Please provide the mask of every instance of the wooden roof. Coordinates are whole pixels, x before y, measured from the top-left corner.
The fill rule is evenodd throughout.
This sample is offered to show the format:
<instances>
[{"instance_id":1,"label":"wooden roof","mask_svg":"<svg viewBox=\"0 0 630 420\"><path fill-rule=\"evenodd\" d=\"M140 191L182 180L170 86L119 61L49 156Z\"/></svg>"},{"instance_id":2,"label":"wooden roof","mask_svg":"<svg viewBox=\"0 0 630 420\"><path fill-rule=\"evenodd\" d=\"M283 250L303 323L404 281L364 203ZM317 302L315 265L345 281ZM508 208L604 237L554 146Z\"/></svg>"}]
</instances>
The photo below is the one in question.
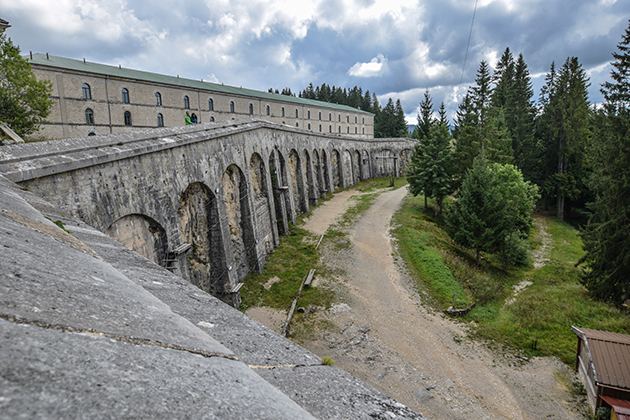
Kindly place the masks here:
<instances>
[{"instance_id":1,"label":"wooden roof","mask_svg":"<svg viewBox=\"0 0 630 420\"><path fill-rule=\"evenodd\" d=\"M577 335L584 340L589 351L595 371L597 383L601 385L630 390L630 335L614 333L610 332L590 329L572 327L572 331Z\"/></svg>"}]
</instances>

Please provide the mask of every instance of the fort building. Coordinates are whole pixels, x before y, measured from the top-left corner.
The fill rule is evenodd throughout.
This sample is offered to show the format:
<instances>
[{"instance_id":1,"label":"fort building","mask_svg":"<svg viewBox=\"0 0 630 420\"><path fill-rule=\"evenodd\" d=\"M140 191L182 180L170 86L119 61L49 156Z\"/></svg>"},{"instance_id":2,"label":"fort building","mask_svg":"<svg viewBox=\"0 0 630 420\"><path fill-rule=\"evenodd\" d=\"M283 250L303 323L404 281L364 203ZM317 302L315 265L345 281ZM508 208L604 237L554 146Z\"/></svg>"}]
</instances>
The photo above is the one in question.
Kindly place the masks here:
<instances>
[{"instance_id":1,"label":"fort building","mask_svg":"<svg viewBox=\"0 0 630 420\"><path fill-rule=\"evenodd\" d=\"M171 127L184 125L185 112L195 113L199 123L217 122L247 118L258 118L320 133L337 134L359 138L374 138L374 114L348 106L230 86L201 80L194 80L79 60L57 57L46 54L31 54L28 60L37 78L51 80L53 87L52 98L54 103L48 122L42 124L40 131L31 137L35 140L70 138L102 134L113 134L158 127Z\"/></svg>"}]
</instances>

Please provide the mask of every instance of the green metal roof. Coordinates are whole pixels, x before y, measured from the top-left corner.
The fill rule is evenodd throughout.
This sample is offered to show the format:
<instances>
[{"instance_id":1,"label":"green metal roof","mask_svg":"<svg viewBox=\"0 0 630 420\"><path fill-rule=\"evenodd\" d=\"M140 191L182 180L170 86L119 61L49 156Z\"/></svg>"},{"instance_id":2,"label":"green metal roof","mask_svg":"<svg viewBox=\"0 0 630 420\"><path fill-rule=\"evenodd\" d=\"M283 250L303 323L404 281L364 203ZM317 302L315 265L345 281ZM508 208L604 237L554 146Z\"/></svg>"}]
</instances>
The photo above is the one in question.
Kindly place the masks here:
<instances>
[{"instance_id":1,"label":"green metal roof","mask_svg":"<svg viewBox=\"0 0 630 420\"><path fill-rule=\"evenodd\" d=\"M31 64L62 69L137 80L141 81L164 84L185 88L202 90L222 93L230 95L238 95L251 97L264 100L278 101L310 106L334 109L340 111L370 114L371 113L348 106L290 96L282 95L250 89L230 86L215 83L176 77L160 74L77 60L43 54L33 54L31 58L25 57Z\"/></svg>"}]
</instances>

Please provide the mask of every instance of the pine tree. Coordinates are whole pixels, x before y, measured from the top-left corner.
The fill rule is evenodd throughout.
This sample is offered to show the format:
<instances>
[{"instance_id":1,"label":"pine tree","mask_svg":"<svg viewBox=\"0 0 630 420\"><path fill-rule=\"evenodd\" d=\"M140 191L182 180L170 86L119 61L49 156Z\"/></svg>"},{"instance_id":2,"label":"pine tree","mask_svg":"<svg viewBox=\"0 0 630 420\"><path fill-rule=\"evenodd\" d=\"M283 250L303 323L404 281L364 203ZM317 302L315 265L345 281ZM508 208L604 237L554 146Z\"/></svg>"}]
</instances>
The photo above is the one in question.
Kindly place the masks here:
<instances>
[{"instance_id":1,"label":"pine tree","mask_svg":"<svg viewBox=\"0 0 630 420\"><path fill-rule=\"evenodd\" d=\"M455 159L457 171L456 176L458 180L463 180L467 170L472 167L473 161L480 154L481 137L481 133L478 127L478 118L473 106L471 95L467 92L458 108L453 133L455 140Z\"/></svg>"},{"instance_id":2,"label":"pine tree","mask_svg":"<svg viewBox=\"0 0 630 420\"><path fill-rule=\"evenodd\" d=\"M620 52L614 52L613 55L614 60L611 64L613 68L611 75L612 82L605 82L601 90L606 102L607 109L609 114L619 112L624 112L630 109L630 25L622 36L622 41L618 44L617 48Z\"/></svg>"},{"instance_id":3,"label":"pine tree","mask_svg":"<svg viewBox=\"0 0 630 420\"><path fill-rule=\"evenodd\" d=\"M488 113L485 124L482 130L481 136L484 140L485 150L485 154L489 162L494 162L502 164L513 163L512 143L505 119L504 113L502 108L491 108Z\"/></svg>"},{"instance_id":4,"label":"pine tree","mask_svg":"<svg viewBox=\"0 0 630 420\"><path fill-rule=\"evenodd\" d=\"M435 214L442 214L442 203L444 198L452 192L453 182L453 158L450 134L446 125L440 124L435 124L431 126L429 135L417 144L411 162L411 167L407 179L410 186L410 191L414 196L424 192L426 209L426 197L436 198Z\"/></svg>"},{"instance_id":5,"label":"pine tree","mask_svg":"<svg viewBox=\"0 0 630 420\"><path fill-rule=\"evenodd\" d=\"M429 136L430 130L434 122L433 113L433 106L432 99L429 93L428 88L425 91L423 100L419 103L420 111L417 117L417 125L415 138L421 141Z\"/></svg>"},{"instance_id":6,"label":"pine tree","mask_svg":"<svg viewBox=\"0 0 630 420\"><path fill-rule=\"evenodd\" d=\"M541 175L542 167L540 158L542 151L535 139L534 132L536 111L533 102L533 89L530 74L522 54L519 54L515 67L511 106L505 111L510 113L510 118L506 120L511 138L515 164L522 172L525 179L535 182L541 182Z\"/></svg>"},{"instance_id":7,"label":"pine tree","mask_svg":"<svg viewBox=\"0 0 630 420\"><path fill-rule=\"evenodd\" d=\"M449 128L449 123L446 110L445 107L444 102L442 102L439 109L438 114L439 115L438 122L439 124Z\"/></svg>"},{"instance_id":8,"label":"pine tree","mask_svg":"<svg viewBox=\"0 0 630 420\"><path fill-rule=\"evenodd\" d=\"M578 186L583 161L584 149L590 133L588 89L589 85L585 71L579 63L577 57L569 57L565 62L558 74L555 90L556 98L554 111L555 117L555 138L558 143L558 160L557 171L553 179L557 192L557 218L564 220L566 213L565 205L567 198L576 198L580 192ZM570 171L570 164L576 166Z\"/></svg>"},{"instance_id":9,"label":"pine tree","mask_svg":"<svg viewBox=\"0 0 630 420\"><path fill-rule=\"evenodd\" d=\"M445 212L446 229L454 242L466 248L474 249L476 256L476 264L480 265L480 252L493 252L499 244L503 242L507 228L506 210L501 201L501 197L494 186L492 172L486 159L483 155L475 159L472 168L468 170L464 179L456 200Z\"/></svg>"},{"instance_id":10,"label":"pine tree","mask_svg":"<svg viewBox=\"0 0 630 420\"><path fill-rule=\"evenodd\" d=\"M515 66L513 56L508 47L506 48L495 69L493 77L493 82L495 85L492 95L492 105L494 108L501 107L507 112L511 111L511 100L515 78Z\"/></svg>"},{"instance_id":11,"label":"pine tree","mask_svg":"<svg viewBox=\"0 0 630 420\"><path fill-rule=\"evenodd\" d=\"M539 107L542 111L535 121L535 132L538 139L543 150L544 164L542 176L542 181L539 185L543 193L543 209L547 211L550 199L555 196L555 189L551 180L553 172L554 163L557 162L557 143L555 139L555 132L554 128L556 123L554 110L557 98L556 93L556 86L557 72L553 61L545 78L545 84L541 89L539 97Z\"/></svg>"},{"instance_id":12,"label":"pine tree","mask_svg":"<svg viewBox=\"0 0 630 420\"><path fill-rule=\"evenodd\" d=\"M487 62L482 61L478 70L476 80L475 78L476 85L470 88L470 92L473 109L477 117L478 125L478 130L482 131L486 121L491 105L492 91L490 71ZM484 147L482 137L480 146L480 150L483 151Z\"/></svg>"},{"instance_id":13,"label":"pine tree","mask_svg":"<svg viewBox=\"0 0 630 420\"><path fill-rule=\"evenodd\" d=\"M606 100L604 109L595 116L595 130L589 152L590 162L594 172L590 185L596 193L596 201L592 206L593 214L582 234L586 254L579 262L589 268L582 275L582 282L596 297L621 304L630 297L630 164L630 85L630 24L618 45L618 52L614 53L611 74L612 82L607 82L602 85L602 92Z\"/></svg>"},{"instance_id":14,"label":"pine tree","mask_svg":"<svg viewBox=\"0 0 630 420\"><path fill-rule=\"evenodd\" d=\"M400 99L397 99L395 107L395 119L394 126L393 137L407 137L408 135L407 123L406 122L404 110L401 103Z\"/></svg>"}]
</instances>

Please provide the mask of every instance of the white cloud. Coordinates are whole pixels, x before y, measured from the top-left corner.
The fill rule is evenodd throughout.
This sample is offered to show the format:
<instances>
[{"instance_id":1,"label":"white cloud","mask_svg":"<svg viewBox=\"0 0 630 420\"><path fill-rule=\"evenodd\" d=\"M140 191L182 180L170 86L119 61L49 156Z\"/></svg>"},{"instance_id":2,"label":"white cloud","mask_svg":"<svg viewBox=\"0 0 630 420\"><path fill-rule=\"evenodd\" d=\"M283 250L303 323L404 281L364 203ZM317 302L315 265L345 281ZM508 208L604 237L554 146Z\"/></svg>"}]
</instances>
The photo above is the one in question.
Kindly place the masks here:
<instances>
[{"instance_id":1,"label":"white cloud","mask_svg":"<svg viewBox=\"0 0 630 420\"><path fill-rule=\"evenodd\" d=\"M376 58L375 56L370 62L366 63L360 63L358 62L349 69L348 74L352 76L359 77L375 77L381 75L387 71L387 65L388 59L381 54L378 54Z\"/></svg>"}]
</instances>

